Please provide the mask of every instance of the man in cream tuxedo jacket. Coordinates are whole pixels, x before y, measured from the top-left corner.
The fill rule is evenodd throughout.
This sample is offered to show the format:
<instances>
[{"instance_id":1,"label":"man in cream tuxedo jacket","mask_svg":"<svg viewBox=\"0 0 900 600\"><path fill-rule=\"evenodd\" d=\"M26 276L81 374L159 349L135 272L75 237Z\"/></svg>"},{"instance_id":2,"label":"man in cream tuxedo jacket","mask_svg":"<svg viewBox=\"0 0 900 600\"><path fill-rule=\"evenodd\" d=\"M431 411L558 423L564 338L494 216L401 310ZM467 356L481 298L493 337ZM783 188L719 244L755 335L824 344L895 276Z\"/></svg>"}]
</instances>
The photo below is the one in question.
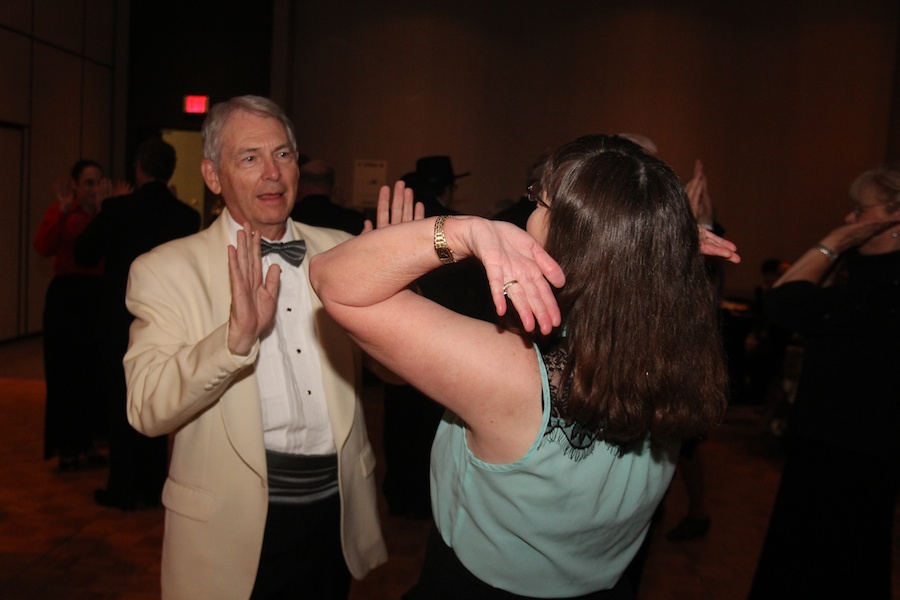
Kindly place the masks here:
<instances>
[{"instance_id":1,"label":"man in cream tuxedo jacket","mask_svg":"<svg viewBox=\"0 0 900 600\"><path fill-rule=\"evenodd\" d=\"M387 559L376 508L373 451L368 440L359 395L363 355L326 313L308 283L306 258L297 268L274 253L262 260L259 239L305 241L307 258L348 239L346 233L296 224L288 218L295 199L297 181L296 144L289 120L277 106L262 97L239 97L214 107L204 125L204 178L212 191L223 195L227 208L207 230L159 247L133 262L126 302L135 319L125 360L129 420L136 429L149 436L175 434L169 475L163 493L166 517L162 564L162 594L164 599L329 598L347 598L351 574L358 579ZM286 459L289 476L273 469L274 458ZM315 418L306 423L301 415L318 415L319 427L313 436ZM313 354L312 362L296 367L294 362ZM309 330L308 338L296 338L296 330Z\"/></svg>"}]
</instances>

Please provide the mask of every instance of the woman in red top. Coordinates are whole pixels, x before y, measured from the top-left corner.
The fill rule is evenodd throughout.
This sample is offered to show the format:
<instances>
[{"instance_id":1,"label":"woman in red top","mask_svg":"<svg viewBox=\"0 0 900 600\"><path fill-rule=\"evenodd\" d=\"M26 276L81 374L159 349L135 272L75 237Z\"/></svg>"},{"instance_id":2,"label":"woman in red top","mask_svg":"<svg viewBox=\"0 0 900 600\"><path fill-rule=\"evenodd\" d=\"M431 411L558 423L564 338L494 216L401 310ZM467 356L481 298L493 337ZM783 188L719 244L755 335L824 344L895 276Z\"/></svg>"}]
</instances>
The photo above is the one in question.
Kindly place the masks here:
<instances>
[{"instance_id":1,"label":"woman in red top","mask_svg":"<svg viewBox=\"0 0 900 600\"><path fill-rule=\"evenodd\" d=\"M78 468L80 454L90 463L101 464L106 460L93 449L93 440L101 424L102 390L92 358L96 347L98 294L103 265L87 268L80 267L73 258L74 241L99 211L101 200L100 188L107 185L102 167L92 160L80 160L72 167L71 176L57 183L56 201L46 210L33 243L37 253L53 259L54 275L47 290L44 314L44 362L47 393L46 402L44 458L48 459L59 454L59 466L62 471Z\"/></svg>"}]
</instances>

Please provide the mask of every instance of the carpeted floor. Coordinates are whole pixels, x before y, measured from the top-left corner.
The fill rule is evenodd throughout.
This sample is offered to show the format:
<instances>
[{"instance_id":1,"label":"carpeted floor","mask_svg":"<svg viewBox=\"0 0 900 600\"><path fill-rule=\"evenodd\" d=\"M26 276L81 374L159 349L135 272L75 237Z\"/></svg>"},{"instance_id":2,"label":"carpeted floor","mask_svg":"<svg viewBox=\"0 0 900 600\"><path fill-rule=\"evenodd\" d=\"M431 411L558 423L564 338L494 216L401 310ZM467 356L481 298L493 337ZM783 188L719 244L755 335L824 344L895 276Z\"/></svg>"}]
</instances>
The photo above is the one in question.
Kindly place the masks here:
<instances>
[{"instance_id":1,"label":"carpeted floor","mask_svg":"<svg viewBox=\"0 0 900 600\"><path fill-rule=\"evenodd\" d=\"M151 600L159 597L159 556L164 512L160 509L125 513L97 506L91 501L94 489L105 486L106 469L58 473L55 461L42 461L43 374L40 362L41 340L37 337L0 345L0 573L0 599L104 600L109 599ZM684 515L686 503L683 485L678 474L665 501L663 521L654 530L638 600L742 600L747 594L780 474L780 453L777 441L770 437L759 407L736 406L731 409L724 423L702 447L707 467L707 493L713 527L704 538L675 544L664 536ZM429 524L388 516L381 502L383 526L391 561L352 587L351 600L396 600L416 580ZM380 453L382 407L379 387L367 390L366 409L372 443ZM895 552L894 594L900 599L900 552ZM383 456L379 456L379 479L382 472Z\"/></svg>"}]
</instances>

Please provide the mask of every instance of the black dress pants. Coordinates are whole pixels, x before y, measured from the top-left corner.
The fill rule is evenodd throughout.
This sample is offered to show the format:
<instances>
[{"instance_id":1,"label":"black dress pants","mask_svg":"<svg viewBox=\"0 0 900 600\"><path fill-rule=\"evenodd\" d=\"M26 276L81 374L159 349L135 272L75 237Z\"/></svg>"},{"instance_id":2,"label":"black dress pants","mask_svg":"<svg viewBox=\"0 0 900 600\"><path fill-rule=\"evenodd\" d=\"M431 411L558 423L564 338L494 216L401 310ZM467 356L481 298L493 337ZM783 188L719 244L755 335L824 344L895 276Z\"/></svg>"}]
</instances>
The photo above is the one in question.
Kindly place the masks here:
<instances>
[{"instance_id":1,"label":"black dress pants","mask_svg":"<svg viewBox=\"0 0 900 600\"><path fill-rule=\"evenodd\" d=\"M143 435L133 428L127 418L127 393L124 369L122 362L128 344L127 323L124 328L117 328L115 336L108 337L104 359L104 381L106 385L106 398L108 421L109 478L106 489L112 500L120 502L125 506L136 506L142 504L153 506L158 504L168 471L168 439L165 435L153 438Z\"/></svg>"},{"instance_id":2,"label":"black dress pants","mask_svg":"<svg viewBox=\"0 0 900 600\"><path fill-rule=\"evenodd\" d=\"M796 436L790 440L780 485L749 597L753 600L770 600L804 598L859 598L888 600L891 595L891 555L893 514L897 490L897 465L893 457L876 458L829 443Z\"/></svg>"},{"instance_id":3,"label":"black dress pants","mask_svg":"<svg viewBox=\"0 0 900 600\"><path fill-rule=\"evenodd\" d=\"M434 525L427 544L425 558L418 583L403 596L403 600L538 600L532 597L519 595L496 588L476 577L461 563L452 549L447 546ZM558 597L562 600L634 600L635 596L628 577L622 576L612 589L602 590L576 597Z\"/></svg>"},{"instance_id":4,"label":"black dress pants","mask_svg":"<svg viewBox=\"0 0 900 600\"><path fill-rule=\"evenodd\" d=\"M297 599L346 600L350 587L350 574L343 556L340 538L340 498L337 493L325 499L311 504L270 504L266 524L258 572L251 600L269 600Z\"/></svg>"}]
</instances>

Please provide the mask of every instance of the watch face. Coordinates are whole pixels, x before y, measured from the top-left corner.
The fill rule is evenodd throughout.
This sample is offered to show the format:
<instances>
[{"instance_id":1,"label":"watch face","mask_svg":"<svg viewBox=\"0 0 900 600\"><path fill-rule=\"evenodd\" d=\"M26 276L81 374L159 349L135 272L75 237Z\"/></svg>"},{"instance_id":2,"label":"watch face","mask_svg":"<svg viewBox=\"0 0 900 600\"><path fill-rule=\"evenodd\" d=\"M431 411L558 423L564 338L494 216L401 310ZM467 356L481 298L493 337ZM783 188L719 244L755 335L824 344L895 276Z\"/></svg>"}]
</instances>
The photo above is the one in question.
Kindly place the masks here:
<instances>
[{"instance_id":1,"label":"watch face","mask_svg":"<svg viewBox=\"0 0 900 600\"><path fill-rule=\"evenodd\" d=\"M453 262L453 257L452 253L448 247L437 247L436 250L439 258L441 262L446 263Z\"/></svg>"}]
</instances>

